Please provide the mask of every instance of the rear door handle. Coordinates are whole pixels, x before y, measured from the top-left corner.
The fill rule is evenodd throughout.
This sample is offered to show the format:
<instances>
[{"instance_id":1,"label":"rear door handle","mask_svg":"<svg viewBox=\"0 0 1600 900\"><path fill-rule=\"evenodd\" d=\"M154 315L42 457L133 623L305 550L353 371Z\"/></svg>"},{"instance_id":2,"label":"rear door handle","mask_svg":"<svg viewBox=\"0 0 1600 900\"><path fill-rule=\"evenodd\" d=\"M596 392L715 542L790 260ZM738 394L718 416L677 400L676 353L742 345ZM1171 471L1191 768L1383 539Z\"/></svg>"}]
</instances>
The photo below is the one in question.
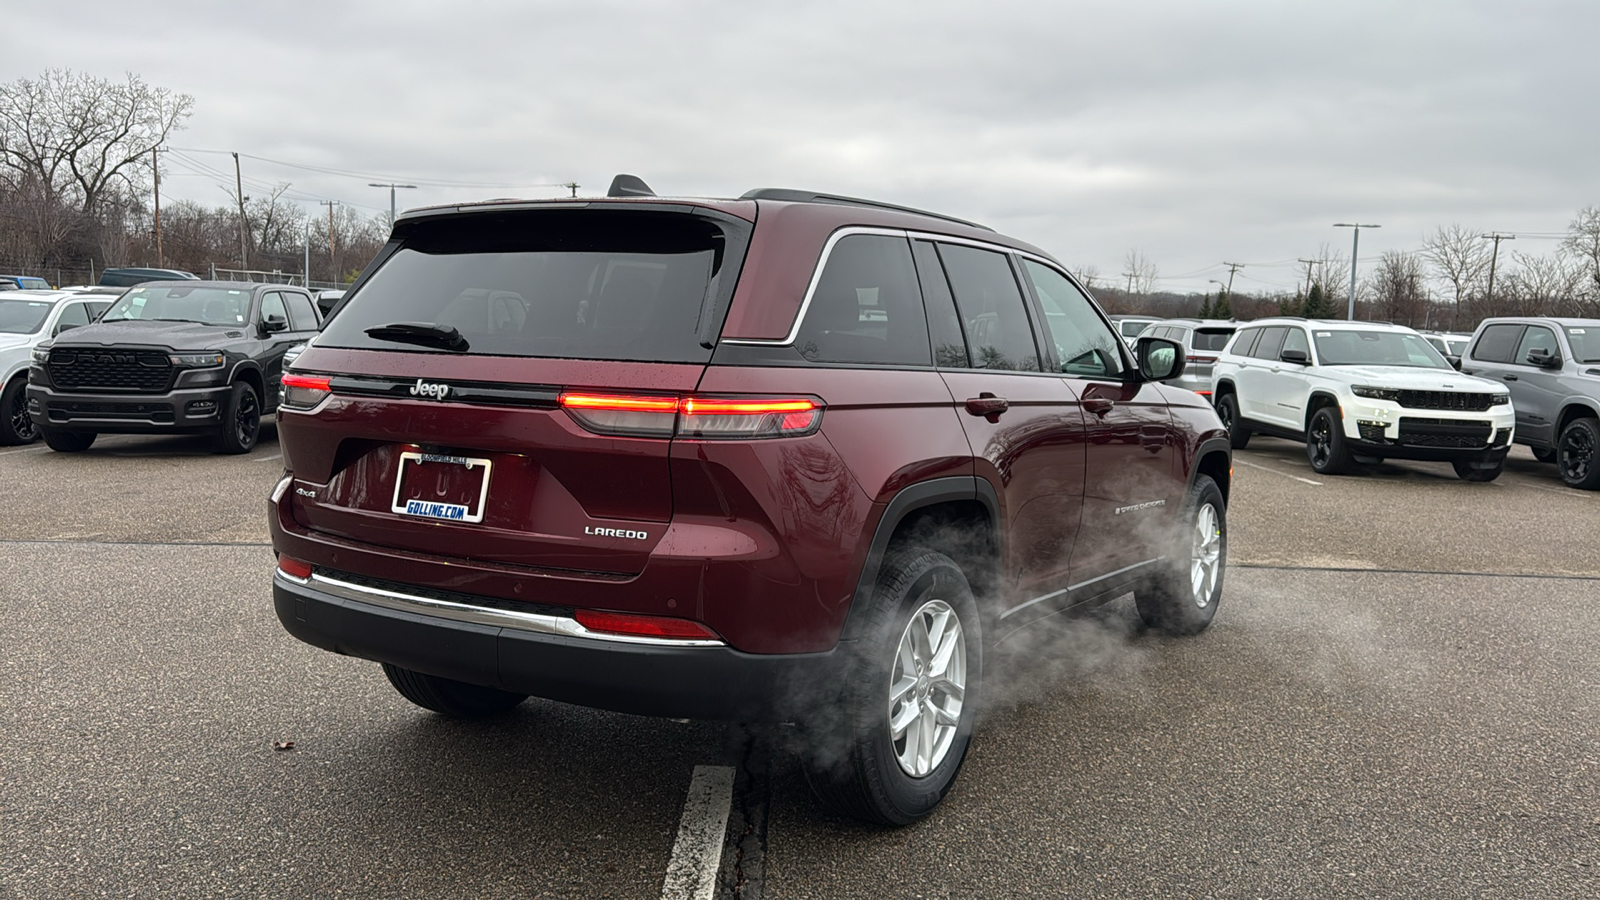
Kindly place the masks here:
<instances>
[{"instance_id":1,"label":"rear door handle","mask_svg":"<svg viewBox=\"0 0 1600 900\"><path fill-rule=\"evenodd\" d=\"M1082 401L1083 408L1099 416L1103 416L1114 408L1115 402L1109 399L1103 398L1087 398Z\"/></svg>"},{"instance_id":2,"label":"rear door handle","mask_svg":"<svg viewBox=\"0 0 1600 900\"><path fill-rule=\"evenodd\" d=\"M1517 375L1513 374L1507 374L1503 376L1503 380L1510 381L1515 381L1519 380Z\"/></svg>"},{"instance_id":3,"label":"rear door handle","mask_svg":"<svg viewBox=\"0 0 1600 900\"><path fill-rule=\"evenodd\" d=\"M970 398L965 401L965 408L968 413L975 416L982 416L992 423L997 422L1000 415L1009 408L1008 400L988 392L982 392L978 398Z\"/></svg>"}]
</instances>

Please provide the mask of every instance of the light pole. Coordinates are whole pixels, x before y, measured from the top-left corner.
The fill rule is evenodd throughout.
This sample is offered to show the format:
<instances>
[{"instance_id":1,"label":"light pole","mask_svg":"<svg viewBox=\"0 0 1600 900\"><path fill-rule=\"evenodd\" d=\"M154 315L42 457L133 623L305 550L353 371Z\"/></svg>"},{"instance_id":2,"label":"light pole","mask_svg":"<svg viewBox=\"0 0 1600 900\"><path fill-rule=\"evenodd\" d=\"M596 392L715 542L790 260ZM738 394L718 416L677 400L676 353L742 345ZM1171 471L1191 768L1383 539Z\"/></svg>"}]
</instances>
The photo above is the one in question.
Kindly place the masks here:
<instances>
[{"instance_id":1,"label":"light pole","mask_svg":"<svg viewBox=\"0 0 1600 900\"><path fill-rule=\"evenodd\" d=\"M1379 228L1381 225L1371 224L1345 223L1334 223L1334 227L1352 227L1354 231L1351 266L1350 291L1347 316L1348 321L1354 319L1354 305L1356 293L1356 277L1359 241L1359 232L1361 228Z\"/></svg>"},{"instance_id":2,"label":"light pole","mask_svg":"<svg viewBox=\"0 0 1600 900\"><path fill-rule=\"evenodd\" d=\"M370 187L389 188L391 197L391 205L389 223L392 230L396 217L396 198L395 193L396 189L416 189L417 186L408 184L384 183L369 183Z\"/></svg>"},{"instance_id":3,"label":"light pole","mask_svg":"<svg viewBox=\"0 0 1600 900\"><path fill-rule=\"evenodd\" d=\"M1225 299L1229 299L1228 294L1230 293L1228 285L1217 279L1209 279L1210 283L1218 284L1221 289L1221 296Z\"/></svg>"}]
</instances>

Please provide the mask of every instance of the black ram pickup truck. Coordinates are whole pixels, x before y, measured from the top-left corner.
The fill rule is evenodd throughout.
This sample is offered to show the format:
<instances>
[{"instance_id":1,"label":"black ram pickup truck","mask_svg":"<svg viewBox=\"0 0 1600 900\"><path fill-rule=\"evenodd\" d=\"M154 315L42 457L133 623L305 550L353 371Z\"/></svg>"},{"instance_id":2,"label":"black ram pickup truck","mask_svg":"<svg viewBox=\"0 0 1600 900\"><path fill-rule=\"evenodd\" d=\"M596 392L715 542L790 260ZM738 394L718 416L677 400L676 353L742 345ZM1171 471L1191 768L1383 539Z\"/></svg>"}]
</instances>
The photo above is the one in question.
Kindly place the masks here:
<instances>
[{"instance_id":1,"label":"black ram pickup truck","mask_svg":"<svg viewBox=\"0 0 1600 900\"><path fill-rule=\"evenodd\" d=\"M33 350L26 396L29 415L49 446L59 452L87 450L99 433L214 433L221 453L246 453L255 446L263 414L275 412L281 395L282 358L287 348L313 338L321 324L310 294L291 286L235 282L169 281L143 284L130 289L93 324L71 330Z\"/></svg>"}]
</instances>

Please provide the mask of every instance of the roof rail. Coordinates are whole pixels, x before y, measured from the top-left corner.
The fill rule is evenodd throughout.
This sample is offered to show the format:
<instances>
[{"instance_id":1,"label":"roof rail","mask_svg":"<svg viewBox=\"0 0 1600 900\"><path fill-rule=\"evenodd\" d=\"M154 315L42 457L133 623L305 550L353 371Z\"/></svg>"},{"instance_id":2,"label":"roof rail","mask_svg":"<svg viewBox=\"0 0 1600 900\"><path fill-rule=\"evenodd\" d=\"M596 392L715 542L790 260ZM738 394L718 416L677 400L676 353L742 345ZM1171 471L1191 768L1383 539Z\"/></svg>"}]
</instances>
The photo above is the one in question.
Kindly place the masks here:
<instances>
[{"instance_id":1,"label":"roof rail","mask_svg":"<svg viewBox=\"0 0 1600 900\"><path fill-rule=\"evenodd\" d=\"M935 218L987 231L994 232L993 228L974 222L943 214L906 206L873 200L784 188L761 188L747 191L739 199L819 203L859 206L903 212Z\"/></svg>"}]
</instances>

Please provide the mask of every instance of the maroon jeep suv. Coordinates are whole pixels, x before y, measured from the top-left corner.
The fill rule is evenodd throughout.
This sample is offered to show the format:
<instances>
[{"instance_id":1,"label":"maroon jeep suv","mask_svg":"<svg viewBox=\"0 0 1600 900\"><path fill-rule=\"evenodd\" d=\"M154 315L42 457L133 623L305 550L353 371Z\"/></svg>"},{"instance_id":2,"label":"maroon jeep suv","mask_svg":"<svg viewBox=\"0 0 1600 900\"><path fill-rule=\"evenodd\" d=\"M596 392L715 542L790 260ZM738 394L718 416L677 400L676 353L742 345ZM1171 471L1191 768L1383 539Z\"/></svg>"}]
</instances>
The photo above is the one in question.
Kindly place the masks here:
<instances>
[{"instance_id":1,"label":"maroon jeep suv","mask_svg":"<svg viewBox=\"0 0 1600 900\"><path fill-rule=\"evenodd\" d=\"M620 175L609 198L477 204L411 211L286 375L278 424L287 472L271 495L275 612L290 634L322 648L376 661L406 699L448 716L502 713L530 695L636 714L800 723L812 785L850 814L900 824L927 814L947 792L967 750L986 667L1005 644L1044 619L1133 592L1143 620L1168 633L1197 633L1210 623L1223 589L1230 454L1226 433L1202 397L1158 383L1182 374L1182 348L1150 337L1128 348L1087 293L1047 253L969 222L870 201L768 188L731 200L655 198L639 180Z\"/></svg>"}]
</instances>

